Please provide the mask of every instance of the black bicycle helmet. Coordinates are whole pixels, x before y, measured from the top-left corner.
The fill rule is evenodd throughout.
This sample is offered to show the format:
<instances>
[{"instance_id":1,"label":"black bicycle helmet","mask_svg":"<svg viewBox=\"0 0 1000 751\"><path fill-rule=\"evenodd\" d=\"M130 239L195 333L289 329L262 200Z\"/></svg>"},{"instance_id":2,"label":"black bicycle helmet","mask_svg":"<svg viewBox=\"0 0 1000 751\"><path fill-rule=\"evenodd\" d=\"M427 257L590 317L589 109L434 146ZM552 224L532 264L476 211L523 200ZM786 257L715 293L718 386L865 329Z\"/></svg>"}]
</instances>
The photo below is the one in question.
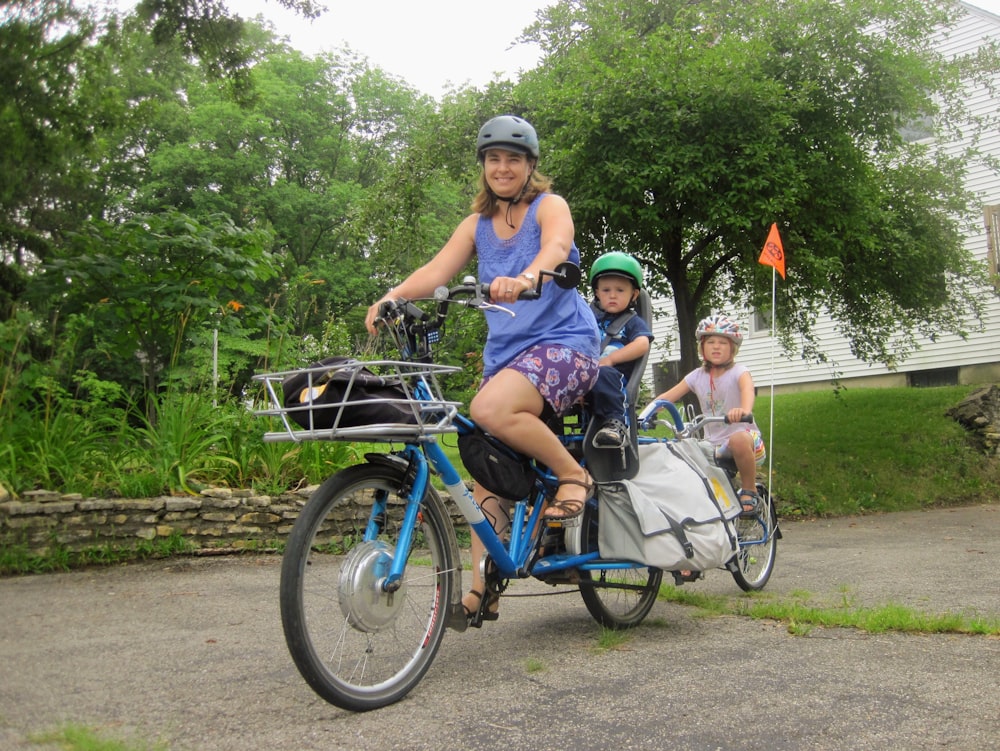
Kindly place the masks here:
<instances>
[{"instance_id":1,"label":"black bicycle helmet","mask_svg":"<svg viewBox=\"0 0 1000 751\"><path fill-rule=\"evenodd\" d=\"M494 147L516 150L527 154L537 161L539 157L539 141L535 130L526 120L512 115L504 115L490 119L480 128L477 139L477 158L482 162L486 149Z\"/></svg>"}]
</instances>

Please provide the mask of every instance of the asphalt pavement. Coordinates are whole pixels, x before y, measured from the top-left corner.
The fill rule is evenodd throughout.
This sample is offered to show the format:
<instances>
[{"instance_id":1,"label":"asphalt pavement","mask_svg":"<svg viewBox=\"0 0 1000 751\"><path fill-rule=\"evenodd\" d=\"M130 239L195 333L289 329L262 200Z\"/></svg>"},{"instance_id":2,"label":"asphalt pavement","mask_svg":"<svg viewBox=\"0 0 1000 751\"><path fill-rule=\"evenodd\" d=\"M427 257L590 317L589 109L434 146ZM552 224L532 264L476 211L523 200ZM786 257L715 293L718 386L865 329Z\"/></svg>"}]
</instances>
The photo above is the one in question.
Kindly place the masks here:
<instances>
[{"instance_id":1,"label":"asphalt pavement","mask_svg":"<svg viewBox=\"0 0 1000 751\"><path fill-rule=\"evenodd\" d=\"M39 735L71 725L93 728L100 736L172 751L470 749L603 751L609 749L711 751L1000 749L1000 637L867 632L844 628L799 629L783 623L734 616L706 617L693 607L658 602L644 624L613 649L598 648L600 632L576 592L565 593L534 581L515 581L501 603L501 619L464 633L448 632L427 676L403 701L383 709L356 715L323 702L300 678L285 648L278 609L278 556L243 556L188 558L0 580L0 749L41 749ZM815 521L784 521L776 567L764 596L819 604L875 607L894 603L919 612L1000 619L1000 504ZM729 573L715 570L687 590L740 595Z\"/></svg>"}]
</instances>

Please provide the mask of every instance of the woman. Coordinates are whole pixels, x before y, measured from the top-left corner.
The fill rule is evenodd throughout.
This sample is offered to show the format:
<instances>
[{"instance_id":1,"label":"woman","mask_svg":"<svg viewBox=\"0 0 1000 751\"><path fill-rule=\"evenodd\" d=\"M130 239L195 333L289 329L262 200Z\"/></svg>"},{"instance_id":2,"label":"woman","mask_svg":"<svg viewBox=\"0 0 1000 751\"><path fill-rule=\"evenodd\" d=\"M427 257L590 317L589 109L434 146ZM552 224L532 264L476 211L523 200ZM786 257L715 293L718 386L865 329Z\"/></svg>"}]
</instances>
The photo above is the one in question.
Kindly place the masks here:
<instances>
[{"instance_id":1,"label":"woman","mask_svg":"<svg viewBox=\"0 0 1000 751\"><path fill-rule=\"evenodd\" d=\"M545 519L557 524L580 515L593 490L593 481L540 417L547 410L563 415L592 387L597 374L600 336L589 306L576 289L564 290L545 278L540 300L516 302L520 293L535 287L539 272L569 260L579 264L579 254L573 242L574 226L566 200L550 192L551 181L536 171L540 151L534 128L522 118L506 115L491 119L478 131L477 156L481 165L480 190L472 205L473 213L461 222L440 252L369 308L365 323L371 334L382 301L399 298L410 299L431 296L436 287L449 283L476 255L480 282L489 283L491 301L507 305L516 316L497 311L487 312L488 335L484 351L484 379L470 405L470 416L485 430L513 448L545 464L558 479L558 490L543 514ZM476 535L472 535L473 587L463 598L463 606L471 619L478 611L485 620L497 619L496 596L483 603L484 590L478 563L485 550ZM476 484L474 498L500 534L509 524L505 503Z\"/></svg>"}]
</instances>

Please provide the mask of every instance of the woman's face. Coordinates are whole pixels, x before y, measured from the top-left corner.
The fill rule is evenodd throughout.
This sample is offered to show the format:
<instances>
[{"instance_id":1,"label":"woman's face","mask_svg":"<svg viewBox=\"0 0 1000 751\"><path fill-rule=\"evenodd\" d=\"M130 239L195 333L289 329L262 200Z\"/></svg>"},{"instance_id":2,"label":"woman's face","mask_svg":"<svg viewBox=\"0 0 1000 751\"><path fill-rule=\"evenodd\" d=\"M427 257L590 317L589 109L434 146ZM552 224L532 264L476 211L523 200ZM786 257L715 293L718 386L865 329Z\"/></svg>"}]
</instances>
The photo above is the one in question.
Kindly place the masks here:
<instances>
[{"instance_id":1,"label":"woman's face","mask_svg":"<svg viewBox=\"0 0 1000 751\"><path fill-rule=\"evenodd\" d=\"M497 148L486 149L484 156L484 174L487 184L496 195L502 198L516 198L526 183L531 173L532 163L526 154Z\"/></svg>"}]
</instances>

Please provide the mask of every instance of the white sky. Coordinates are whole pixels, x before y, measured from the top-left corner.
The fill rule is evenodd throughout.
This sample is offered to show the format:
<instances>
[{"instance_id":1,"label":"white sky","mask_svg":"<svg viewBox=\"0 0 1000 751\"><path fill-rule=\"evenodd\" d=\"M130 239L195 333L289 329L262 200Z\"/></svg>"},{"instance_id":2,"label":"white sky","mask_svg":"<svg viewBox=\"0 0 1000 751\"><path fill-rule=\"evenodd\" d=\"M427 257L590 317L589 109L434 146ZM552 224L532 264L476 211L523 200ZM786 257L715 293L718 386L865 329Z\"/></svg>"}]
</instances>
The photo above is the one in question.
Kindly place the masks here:
<instances>
[{"instance_id":1,"label":"white sky","mask_svg":"<svg viewBox=\"0 0 1000 751\"><path fill-rule=\"evenodd\" d=\"M231 0L229 7L247 19L260 13L274 24L279 35L288 37L292 46L308 55L346 45L367 58L370 63L402 79L419 90L437 99L452 85L485 86L498 71L504 78L517 79L519 72L536 67L539 51L535 45L513 44L523 29L536 20L536 11L553 4L555 0L502 0L498 3L478 0L320 0L328 9L319 19L309 22L284 9L272 0ZM971 4L1000 16L1000 0L968 0Z\"/></svg>"},{"instance_id":2,"label":"white sky","mask_svg":"<svg viewBox=\"0 0 1000 751\"><path fill-rule=\"evenodd\" d=\"M502 0L496 3L477 0L318 0L328 8L319 19L310 22L283 8L273 0L229 0L228 7L245 18L253 18L259 13L273 23L279 36L288 37L292 47L310 55L347 45L358 54L367 57L370 65L379 67L438 100L451 85L485 86L498 71L503 78L518 79L520 71L535 68L539 55L536 45L514 44L521 31L536 20L536 11L553 4L556 0ZM968 0L971 4L1000 16L1000 0ZM123 7L134 5L134 0L105 0Z\"/></svg>"},{"instance_id":3,"label":"white sky","mask_svg":"<svg viewBox=\"0 0 1000 751\"><path fill-rule=\"evenodd\" d=\"M274 23L278 36L288 36L292 47L308 55L346 45L368 59L370 65L379 67L438 100L450 84L482 86L494 78L494 72L500 72L504 78L517 79L519 71L536 67L539 51L535 45L513 44L523 29L536 20L535 11L550 4L555 0L506 0L486 3L479 0L320 0L328 9L319 19L309 22L283 8L272 0L231 0L229 7L244 18L252 18L259 13Z\"/></svg>"}]
</instances>

